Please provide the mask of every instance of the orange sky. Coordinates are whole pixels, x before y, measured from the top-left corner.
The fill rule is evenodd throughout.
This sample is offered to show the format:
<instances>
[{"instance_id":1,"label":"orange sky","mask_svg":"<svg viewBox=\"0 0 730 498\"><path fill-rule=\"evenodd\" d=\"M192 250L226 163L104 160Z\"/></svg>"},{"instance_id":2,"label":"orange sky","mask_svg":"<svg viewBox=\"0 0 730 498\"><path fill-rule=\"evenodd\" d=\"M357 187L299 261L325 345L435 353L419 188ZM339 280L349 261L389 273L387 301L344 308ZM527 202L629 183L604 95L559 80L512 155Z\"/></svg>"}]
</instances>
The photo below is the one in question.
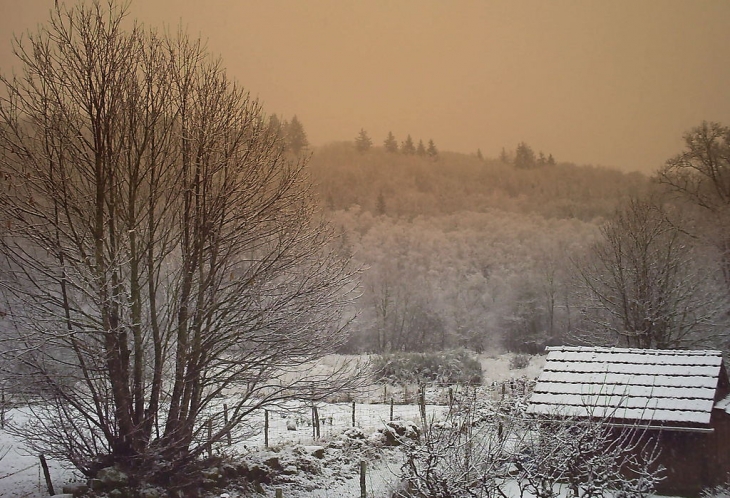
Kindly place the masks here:
<instances>
[{"instance_id":1,"label":"orange sky","mask_svg":"<svg viewBox=\"0 0 730 498\"><path fill-rule=\"evenodd\" d=\"M724 0L499 1L481 0L135 0L130 14L146 24L176 27L181 20L191 34L207 38L210 51L221 54L230 73L264 103L266 111L288 118L298 114L313 146L336 140L352 140L363 127L379 145L390 130L402 141L410 133L415 140L433 138L440 149L474 153L479 147L486 156L497 156L502 147L513 149L520 140L561 160L651 172L682 148L681 134L706 119L730 125L730 1ZM10 43L12 32L20 33L46 19L54 0L0 0L0 66L5 73L11 64Z\"/></svg>"}]
</instances>

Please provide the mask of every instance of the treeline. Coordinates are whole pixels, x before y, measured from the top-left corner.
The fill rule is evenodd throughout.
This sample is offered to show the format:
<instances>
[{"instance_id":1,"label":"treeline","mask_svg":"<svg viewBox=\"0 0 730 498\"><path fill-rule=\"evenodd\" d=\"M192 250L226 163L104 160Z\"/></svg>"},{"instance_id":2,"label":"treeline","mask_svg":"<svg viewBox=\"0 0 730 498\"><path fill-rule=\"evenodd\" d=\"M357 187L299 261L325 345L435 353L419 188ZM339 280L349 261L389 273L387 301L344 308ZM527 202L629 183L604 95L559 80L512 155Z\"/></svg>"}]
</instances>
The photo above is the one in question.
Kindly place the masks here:
<instances>
[{"instance_id":1,"label":"treeline","mask_svg":"<svg viewBox=\"0 0 730 498\"><path fill-rule=\"evenodd\" d=\"M309 165L323 203L329 211L348 209L355 205L374 214L395 217L431 216L467 211L482 212L493 209L525 214L533 213L550 218L573 218L590 221L606 217L630 197L639 195L649 187L648 177L637 173L626 173L603 167L578 166L568 163L558 163L550 167L526 169L501 160L441 151L437 162L417 155L391 154L383 147L373 147L365 153L360 153L353 142L342 142L317 148Z\"/></svg>"},{"instance_id":2,"label":"treeline","mask_svg":"<svg viewBox=\"0 0 730 498\"><path fill-rule=\"evenodd\" d=\"M361 298L357 301L348 352L420 351L467 348L479 351L490 348L536 353L549 344L594 344L649 348L725 347L730 304L730 128L707 122L686 135L686 148L651 177L605 168L553 162L521 143L517 151L496 159L441 151L437 159L389 150L376 145L364 150L350 141L317 148L309 166L326 212L342 232L341 249L352 256L353 264L363 269Z\"/></svg>"},{"instance_id":3,"label":"treeline","mask_svg":"<svg viewBox=\"0 0 730 498\"><path fill-rule=\"evenodd\" d=\"M571 255L584 251L598 235L600 223L631 197L641 194L650 188L648 178L637 173L627 174L612 169L560 163L544 168L524 169L508 161L441 151L438 161L416 155L395 154L378 145L363 151L352 142L330 144L316 149L309 166L324 207L342 235L342 250L352 255L354 264L363 268L362 297L357 301L351 338L345 352L425 351L464 347L478 351L496 348L536 352L549 342L564 343L585 324L572 284Z\"/></svg>"}]
</instances>

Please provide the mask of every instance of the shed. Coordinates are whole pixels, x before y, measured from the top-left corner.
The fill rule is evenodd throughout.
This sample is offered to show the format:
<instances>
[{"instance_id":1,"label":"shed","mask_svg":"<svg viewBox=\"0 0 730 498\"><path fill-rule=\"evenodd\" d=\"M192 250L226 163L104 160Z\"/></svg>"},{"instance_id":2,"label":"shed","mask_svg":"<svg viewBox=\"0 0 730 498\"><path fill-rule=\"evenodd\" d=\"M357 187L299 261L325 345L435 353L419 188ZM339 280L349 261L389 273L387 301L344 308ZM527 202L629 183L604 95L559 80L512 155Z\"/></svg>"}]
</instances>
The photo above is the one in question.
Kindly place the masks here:
<instances>
[{"instance_id":1,"label":"shed","mask_svg":"<svg viewBox=\"0 0 730 498\"><path fill-rule=\"evenodd\" d=\"M728 378L721 352L714 350L654 350L594 347L548 347L546 363L528 403L527 413L540 416L599 417L614 425L635 424L646 428L645 437L657 438L661 449L660 462L667 470L659 492L694 496L702 488L725 482L730 468L730 402Z\"/></svg>"}]
</instances>

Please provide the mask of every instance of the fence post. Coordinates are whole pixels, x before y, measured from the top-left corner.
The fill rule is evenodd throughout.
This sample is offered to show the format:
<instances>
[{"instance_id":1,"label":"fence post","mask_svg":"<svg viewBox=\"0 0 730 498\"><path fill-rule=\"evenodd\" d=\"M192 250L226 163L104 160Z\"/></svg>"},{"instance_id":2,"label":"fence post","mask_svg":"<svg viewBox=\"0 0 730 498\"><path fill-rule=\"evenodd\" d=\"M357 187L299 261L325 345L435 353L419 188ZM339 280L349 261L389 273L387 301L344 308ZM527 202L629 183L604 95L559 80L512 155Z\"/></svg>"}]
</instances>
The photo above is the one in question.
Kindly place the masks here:
<instances>
[{"instance_id":1,"label":"fence post","mask_svg":"<svg viewBox=\"0 0 730 498\"><path fill-rule=\"evenodd\" d=\"M51 497L56 494L53 487L49 470L46 459L42 453L39 456L45 479L48 491Z\"/></svg>"},{"instance_id":2,"label":"fence post","mask_svg":"<svg viewBox=\"0 0 730 498\"><path fill-rule=\"evenodd\" d=\"M361 498L367 498L366 482L366 478L367 462L364 460L360 460L360 494Z\"/></svg>"},{"instance_id":3,"label":"fence post","mask_svg":"<svg viewBox=\"0 0 730 498\"><path fill-rule=\"evenodd\" d=\"M275 498L283 498L283 490L280 488L276 488L275 493Z\"/></svg>"},{"instance_id":4,"label":"fence post","mask_svg":"<svg viewBox=\"0 0 730 498\"><path fill-rule=\"evenodd\" d=\"M265 448L269 448L269 412L265 408L264 413L264 442Z\"/></svg>"},{"instance_id":5,"label":"fence post","mask_svg":"<svg viewBox=\"0 0 730 498\"><path fill-rule=\"evenodd\" d=\"M314 421L317 425L317 438L318 440L321 436L320 427L319 412L319 408L317 408L317 405L314 405Z\"/></svg>"},{"instance_id":6,"label":"fence post","mask_svg":"<svg viewBox=\"0 0 730 498\"><path fill-rule=\"evenodd\" d=\"M420 386L419 401L419 406L423 423L423 427L425 431L427 419L426 417L425 396L425 385Z\"/></svg>"},{"instance_id":7,"label":"fence post","mask_svg":"<svg viewBox=\"0 0 730 498\"><path fill-rule=\"evenodd\" d=\"M229 420L228 417L228 409L227 404L223 404L224 414L224 423L227 428ZM230 446L232 445L232 438L230 429L228 429L226 434L227 438L227 445Z\"/></svg>"},{"instance_id":8,"label":"fence post","mask_svg":"<svg viewBox=\"0 0 730 498\"><path fill-rule=\"evenodd\" d=\"M383 403L385 403L387 399L387 384L384 384L383 387Z\"/></svg>"},{"instance_id":9,"label":"fence post","mask_svg":"<svg viewBox=\"0 0 730 498\"><path fill-rule=\"evenodd\" d=\"M394 399L391 395L390 402L390 419L388 420L394 420Z\"/></svg>"},{"instance_id":10,"label":"fence post","mask_svg":"<svg viewBox=\"0 0 730 498\"><path fill-rule=\"evenodd\" d=\"M207 444L207 450L209 458L212 458L212 419L208 419L207 422L207 433L208 437Z\"/></svg>"},{"instance_id":11,"label":"fence post","mask_svg":"<svg viewBox=\"0 0 730 498\"><path fill-rule=\"evenodd\" d=\"M354 400L352 403L352 427L355 427L356 425L356 417L355 413L356 403Z\"/></svg>"},{"instance_id":12,"label":"fence post","mask_svg":"<svg viewBox=\"0 0 730 498\"><path fill-rule=\"evenodd\" d=\"M0 406L0 428L4 429L5 427L5 418L6 404L5 389L4 385L3 385L1 393Z\"/></svg>"}]
</instances>

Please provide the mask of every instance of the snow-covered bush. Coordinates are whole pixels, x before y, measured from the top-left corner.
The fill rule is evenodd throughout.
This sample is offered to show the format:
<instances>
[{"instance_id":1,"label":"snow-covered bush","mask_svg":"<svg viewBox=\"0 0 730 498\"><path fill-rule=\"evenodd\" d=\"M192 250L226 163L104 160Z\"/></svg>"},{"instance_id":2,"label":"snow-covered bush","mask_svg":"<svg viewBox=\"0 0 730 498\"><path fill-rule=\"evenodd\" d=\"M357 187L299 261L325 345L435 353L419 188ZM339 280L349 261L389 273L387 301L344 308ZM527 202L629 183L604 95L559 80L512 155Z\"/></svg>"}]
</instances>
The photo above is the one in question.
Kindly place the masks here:
<instances>
[{"instance_id":1,"label":"snow-covered bush","mask_svg":"<svg viewBox=\"0 0 730 498\"><path fill-rule=\"evenodd\" d=\"M530 360L530 356L525 354L516 354L510 359L509 366L510 370L514 370L523 369L529 366Z\"/></svg>"},{"instance_id":2,"label":"snow-covered bush","mask_svg":"<svg viewBox=\"0 0 730 498\"><path fill-rule=\"evenodd\" d=\"M726 483L715 487L703 490L701 494L701 498L730 498L730 483Z\"/></svg>"},{"instance_id":3,"label":"snow-covered bush","mask_svg":"<svg viewBox=\"0 0 730 498\"><path fill-rule=\"evenodd\" d=\"M406 488L399 496L428 498L506 496L518 489L520 496L551 498L565 494L572 498L639 497L649 495L661 479L662 468L655 464L659 453L655 441L637 427L618 428L601 419L576 420L567 418L537 419L528 417L509 399L494 402L471 398L456 402L444 421L426 423L419 441L403 441L404 463L400 472Z\"/></svg>"},{"instance_id":4,"label":"snow-covered bush","mask_svg":"<svg viewBox=\"0 0 730 498\"><path fill-rule=\"evenodd\" d=\"M464 496L493 496L510 478L510 462L512 441L507 437L512 431L505 426L512 421L500 415L499 407L468 397L455 402L443 421L426 420L419 440L403 440L404 463L400 471L405 490L399 492L397 496L440 498Z\"/></svg>"},{"instance_id":5,"label":"snow-covered bush","mask_svg":"<svg viewBox=\"0 0 730 498\"><path fill-rule=\"evenodd\" d=\"M604 419L575 419L555 417L551 420L533 419L527 422L515 448L515 459L516 475L521 492L541 498L557 496L562 488L570 497L585 498L622 496L626 498L646 496L653 493L664 469L656 464L659 453L656 438L649 437L644 429L636 426L616 427Z\"/></svg>"},{"instance_id":6,"label":"snow-covered bush","mask_svg":"<svg viewBox=\"0 0 730 498\"><path fill-rule=\"evenodd\" d=\"M428 353L399 353L376 356L373 361L373 369L375 380L379 382L387 382L391 384L402 384L407 383L424 384L435 383L443 385L460 384L481 384L482 378L482 368L477 358L464 350L456 350Z\"/></svg>"}]
</instances>

